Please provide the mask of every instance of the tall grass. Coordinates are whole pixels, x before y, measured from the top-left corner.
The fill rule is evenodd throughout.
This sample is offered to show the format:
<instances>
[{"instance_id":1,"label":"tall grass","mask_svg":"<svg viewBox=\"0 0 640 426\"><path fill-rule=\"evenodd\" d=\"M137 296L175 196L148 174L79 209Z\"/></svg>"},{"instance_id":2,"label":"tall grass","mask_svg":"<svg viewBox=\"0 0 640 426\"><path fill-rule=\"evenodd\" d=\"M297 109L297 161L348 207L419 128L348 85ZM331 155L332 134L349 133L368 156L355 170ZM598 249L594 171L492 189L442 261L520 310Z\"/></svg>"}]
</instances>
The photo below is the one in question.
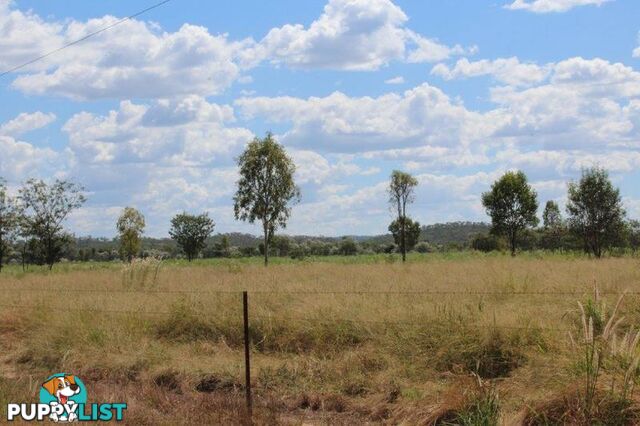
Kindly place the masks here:
<instances>
[{"instance_id":1,"label":"tall grass","mask_svg":"<svg viewBox=\"0 0 640 426\"><path fill-rule=\"evenodd\" d=\"M617 371L614 385L624 397L631 398L636 376L638 333L628 325L640 323L640 310L633 304L615 306L617 292L640 290L640 269L635 259L614 258L597 261L559 256L519 257L471 255L414 257L405 265L373 257L370 263L290 261L265 268L244 259L187 264L182 262L142 263L131 266L113 265L91 269L69 265L67 271L0 275L3 318L0 328L4 351L0 376L24 375L34 382L58 370L73 371L87 379L96 396L113 397L114 382L127 391L119 396L131 402L132 418L148 423L154 414L165 424L179 420L171 414L157 414L161 399L169 397L157 379L171 373L171 385L179 384L183 415L204 398L235 404L237 386L220 386L216 383L243 383L241 290L249 290L250 321L257 406L290 418L302 418L314 408L328 416L354 415L358 422L427 418L439 405L446 390L471 374L479 375L493 393L482 393L466 414L469 419L490 418L499 410L500 418L514 418L526 404L533 404L575 380L583 381L586 364L575 369L575 347L566 338L568 328L584 342L590 329L598 344L589 365L594 366L598 350L599 368L595 387L611 387L611 372ZM589 297L595 279L602 293L583 305L585 319L572 322L567 313L575 312L575 300ZM19 390L3 389L2 398L12 398ZM606 341L600 338L616 311ZM294 402L307 399L306 409Z\"/></svg>"}]
</instances>

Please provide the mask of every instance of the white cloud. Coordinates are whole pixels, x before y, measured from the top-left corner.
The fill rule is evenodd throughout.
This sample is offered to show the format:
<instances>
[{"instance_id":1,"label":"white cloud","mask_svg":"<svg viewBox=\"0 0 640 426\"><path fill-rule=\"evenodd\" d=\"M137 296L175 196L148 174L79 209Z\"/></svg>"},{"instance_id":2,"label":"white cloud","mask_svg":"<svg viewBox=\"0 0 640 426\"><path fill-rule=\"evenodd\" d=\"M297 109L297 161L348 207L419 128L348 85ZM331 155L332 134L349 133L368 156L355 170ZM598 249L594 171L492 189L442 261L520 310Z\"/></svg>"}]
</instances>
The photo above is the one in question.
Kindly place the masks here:
<instances>
[{"instance_id":1,"label":"white cloud","mask_svg":"<svg viewBox=\"0 0 640 426\"><path fill-rule=\"evenodd\" d=\"M491 89L491 100L499 106L494 112L498 125L497 135L503 137L518 137L521 143L533 143L554 149L597 148L636 148L640 137L639 106L636 97L640 95L640 73L619 63L613 63L600 59L571 58L553 65L553 70L548 83L542 85L521 90L510 86Z\"/></svg>"},{"instance_id":2,"label":"white cloud","mask_svg":"<svg viewBox=\"0 0 640 426\"><path fill-rule=\"evenodd\" d=\"M459 45L451 47L442 44L435 40L426 38L409 30L406 33L408 39L415 44L416 48L408 54L407 61L411 63L438 62L449 58L452 56L467 54L471 55L476 53L478 48L475 46L466 49Z\"/></svg>"},{"instance_id":3,"label":"white cloud","mask_svg":"<svg viewBox=\"0 0 640 426\"><path fill-rule=\"evenodd\" d=\"M277 64L282 63L292 67L307 68L322 68L346 70L375 70L395 60L407 60L411 62L432 62L446 59L453 55L465 53L465 49L459 46L449 47L434 40L423 37L406 28L407 16L399 7L389 0L329 0L321 16L306 28L300 24L290 25L272 29L260 43L258 50L265 57Z\"/></svg>"},{"instance_id":4,"label":"white cloud","mask_svg":"<svg viewBox=\"0 0 640 426\"><path fill-rule=\"evenodd\" d=\"M387 84L394 85L404 84L405 80L404 79L402 76L398 76L385 80L386 85Z\"/></svg>"},{"instance_id":5,"label":"white cloud","mask_svg":"<svg viewBox=\"0 0 640 426\"><path fill-rule=\"evenodd\" d=\"M230 42L226 36L211 35L206 28L185 24L176 33L158 33L148 24L138 21L129 21L87 40L55 56L57 62L50 64L49 70L18 76L12 86L28 94L54 94L79 99L90 99L110 97L121 98L146 98L170 97L195 93L202 95L211 95L221 93L240 75L240 60L236 54L247 42ZM118 18L108 16L83 23L73 21L65 27L62 34L65 40L74 40L115 22Z\"/></svg>"},{"instance_id":6,"label":"white cloud","mask_svg":"<svg viewBox=\"0 0 640 426\"><path fill-rule=\"evenodd\" d=\"M640 58L640 46L633 50L632 55L635 58ZM640 45L640 34L639 32L638 38L638 42Z\"/></svg>"},{"instance_id":7,"label":"white cloud","mask_svg":"<svg viewBox=\"0 0 640 426\"><path fill-rule=\"evenodd\" d=\"M6 179L10 182L16 183L32 177L45 178L49 178L53 176L62 176L64 170L68 170L67 162L64 155L47 148L40 148L27 142L17 140L12 137L0 135L0 150L2 157L2 161L0 161L0 176Z\"/></svg>"},{"instance_id":8,"label":"white cloud","mask_svg":"<svg viewBox=\"0 0 640 426\"><path fill-rule=\"evenodd\" d=\"M115 163L151 163L158 165L200 166L228 161L238 148L251 139L253 135L249 130L241 128L226 127L226 123L234 122L232 107L213 104L197 96L189 96L178 101L160 100L148 105L125 101L121 103L119 109L102 116L86 113L75 114L64 126L63 130L69 135L70 147L77 158L84 163L102 164Z\"/></svg>"},{"instance_id":9,"label":"white cloud","mask_svg":"<svg viewBox=\"0 0 640 426\"><path fill-rule=\"evenodd\" d=\"M297 68L324 68L346 70L375 70L394 60L417 62L439 61L465 51L459 46L449 47L416 34L404 27L408 18L401 9L389 0L330 0L320 17L307 28L297 23L271 29L259 43L250 38L236 41L230 40L226 34L212 34L204 27L186 24L174 32L163 32L157 24L129 20L23 69L11 86L30 95L58 95L80 100L104 98L168 98L194 94L205 96L220 94L236 81L242 84L251 83L252 77L244 73L265 60ZM47 22L33 13L16 10L8 0L0 0L0 48L3 52L0 64L5 70L115 23L120 18L109 16L82 21Z\"/></svg>"},{"instance_id":10,"label":"white cloud","mask_svg":"<svg viewBox=\"0 0 640 426\"><path fill-rule=\"evenodd\" d=\"M453 68L441 63L433 67L431 74L439 76L447 80L488 75L493 76L498 82L515 86L530 85L542 82L546 79L550 72L549 66L540 66L530 63L521 63L517 57L510 58L501 58L494 60L483 60L471 62L466 58L458 60Z\"/></svg>"},{"instance_id":11,"label":"white cloud","mask_svg":"<svg viewBox=\"0 0 640 426\"><path fill-rule=\"evenodd\" d=\"M388 0L330 0L324 9L323 14L306 29L301 25L288 25L272 29L261 42L269 57L276 62L281 62L296 67L349 69L354 70L367 70L376 69L392 60L402 58L405 53L405 35L403 27L408 18L400 8Z\"/></svg>"},{"instance_id":12,"label":"white cloud","mask_svg":"<svg viewBox=\"0 0 640 426\"><path fill-rule=\"evenodd\" d=\"M13 136L17 136L47 126L56 120L56 115L52 113L45 113L38 111L34 113L21 113L15 118L1 125L0 126L0 135Z\"/></svg>"},{"instance_id":13,"label":"white cloud","mask_svg":"<svg viewBox=\"0 0 640 426\"><path fill-rule=\"evenodd\" d=\"M424 84L401 94L386 94L376 98L366 97L352 98L338 91L324 98L313 97L306 99L287 97L269 98L265 97L243 98L236 101L236 105L247 118L261 116L275 122L292 122L292 128L282 138L287 144L329 152L359 152L434 145L449 146L468 143L470 139L486 135L488 130L481 120L481 114L468 111L463 105L455 103L439 89Z\"/></svg>"},{"instance_id":14,"label":"white cloud","mask_svg":"<svg viewBox=\"0 0 640 426\"><path fill-rule=\"evenodd\" d=\"M35 14L12 9L12 0L0 0L0 53L0 70L4 71L26 62L45 53L55 47L60 46L63 41L60 33L62 24L45 22ZM40 62L28 68L32 70L42 69L47 62Z\"/></svg>"},{"instance_id":15,"label":"white cloud","mask_svg":"<svg viewBox=\"0 0 640 426\"><path fill-rule=\"evenodd\" d=\"M564 12L568 11L576 7L590 5L600 6L612 0L515 0L514 2L505 6L505 8L512 10L525 10L537 13Z\"/></svg>"}]
</instances>

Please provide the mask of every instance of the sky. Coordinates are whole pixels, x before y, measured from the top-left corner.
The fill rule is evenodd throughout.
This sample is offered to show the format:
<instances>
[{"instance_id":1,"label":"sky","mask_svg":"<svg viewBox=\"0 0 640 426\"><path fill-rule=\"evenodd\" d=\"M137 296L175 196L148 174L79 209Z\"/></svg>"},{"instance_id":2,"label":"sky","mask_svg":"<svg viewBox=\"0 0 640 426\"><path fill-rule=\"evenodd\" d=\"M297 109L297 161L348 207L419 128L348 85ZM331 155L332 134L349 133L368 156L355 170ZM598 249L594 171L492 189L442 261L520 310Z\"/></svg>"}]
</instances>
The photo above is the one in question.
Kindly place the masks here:
<instances>
[{"instance_id":1,"label":"sky","mask_svg":"<svg viewBox=\"0 0 640 426\"><path fill-rule=\"evenodd\" d=\"M420 181L409 214L423 224L453 221L488 221L479 198L507 170L523 169L537 192L541 208L548 199L565 205L568 181L578 179L584 167L604 166L619 189L629 217L640 218L640 4L637 0L338 0L205 2L194 0L174 0L24 67L0 77L0 174L14 193L27 178L72 180L85 186L88 202L68 219L67 227L77 235L113 237L118 216L126 205L139 209L147 219L147 236L167 237L170 218L179 212L209 213L216 223L216 232L260 232L257 226L234 221L232 200L238 178L235 160L249 141L271 130L297 164L296 179L303 194L284 233L328 236L382 234L392 219L386 192L390 173L397 168L411 173ZM0 72L10 70L155 4L159 0L46 1L0 0Z\"/></svg>"}]
</instances>

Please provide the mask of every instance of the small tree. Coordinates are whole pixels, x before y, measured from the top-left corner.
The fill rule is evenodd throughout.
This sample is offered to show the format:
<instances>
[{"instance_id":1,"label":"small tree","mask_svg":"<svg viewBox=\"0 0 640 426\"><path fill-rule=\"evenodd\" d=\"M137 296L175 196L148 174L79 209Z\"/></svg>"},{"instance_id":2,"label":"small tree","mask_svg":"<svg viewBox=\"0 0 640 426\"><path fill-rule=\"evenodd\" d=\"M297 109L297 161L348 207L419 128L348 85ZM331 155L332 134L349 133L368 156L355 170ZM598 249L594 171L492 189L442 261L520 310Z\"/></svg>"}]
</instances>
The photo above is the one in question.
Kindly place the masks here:
<instances>
[{"instance_id":1,"label":"small tree","mask_svg":"<svg viewBox=\"0 0 640 426\"><path fill-rule=\"evenodd\" d=\"M583 239L585 251L593 254L598 258L602 257L603 250L620 240L620 236L624 228L625 211L622 205L619 189L615 188L609 178L607 171L598 167L582 170L582 176L579 182L573 182L569 183L567 210L569 217L569 224L572 231Z\"/></svg>"},{"instance_id":2,"label":"small tree","mask_svg":"<svg viewBox=\"0 0 640 426\"><path fill-rule=\"evenodd\" d=\"M636 220L629 220L626 225L627 229L628 237L628 242L631 249L634 255L636 254L640 245L640 221Z\"/></svg>"},{"instance_id":3,"label":"small tree","mask_svg":"<svg viewBox=\"0 0 640 426\"><path fill-rule=\"evenodd\" d=\"M543 213L543 230L541 236L540 244L542 248L554 250L560 248L564 232L564 224L558 204L554 201L551 200L546 203Z\"/></svg>"},{"instance_id":4,"label":"small tree","mask_svg":"<svg viewBox=\"0 0 640 426\"><path fill-rule=\"evenodd\" d=\"M406 261L407 242L406 233L407 219L406 212L407 204L413 203L415 196L414 192L418 182L414 177L407 173L395 170L392 173L388 191L389 195L389 202L394 209L397 210L397 220L399 224L400 238L399 244L402 255L403 262Z\"/></svg>"},{"instance_id":5,"label":"small tree","mask_svg":"<svg viewBox=\"0 0 640 426\"><path fill-rule=\"evenodd\" d=\"M404 228L405 234L405 246L407 251L411 251L415 247L419 240L421 232L421 226L419 222L415 221L408 217L404 219L395 219L388 227L389 232L391 232L395 242L400 247L402 247L402 231ZM404 226L402 226L402 221L404 220Z\"/></svg>"},{"instance_id":6,"label":"small tree","mask_svg":"<svg viewBox=\"0 0 640 426\"><path fill-rule=\"evenodd\" d=\"M563 224L562 218L558 204L555 201L551 200L547 201L543 214L543 225L545 229L554 229L561 228Z\"/></svg>"},{"instance_id":7,"label":"small tree","mask_svg":"<svg viewBox=\"0 0 640 426\"><path fill-rule=\"evenodd\" d=\"M71 236L64 231L63 224L71 212L81 207L87 199L83 194L84 188L74 183L62 180L56 180L53 184L49 185L40 180L31 179L19 190L19 199L25 212L21 222L22 232L30 241L31 246L36 246L41 254L42 262L52 268L54 264L60 260L65 247L72 240Z\"/></svg>"},{"instance_id":8,"label":"small tree","mask_svg":"<svg viewBox=\"0 0 640 426\"><path fill-rule=\"evenodd\" d=\"M229 257L230 253L230 243L229 239L227 235L223 235L220 242L220 252L222 257Z\"/></svg>"},{"instance_id":9,"label":"small tree","mask_svg":"<svg viewBox=\"0 0 640 426\"><path fill-rule=\"evenodd\" d=\"M141 246L141 237L144 231L145 225L145 218L139 211L131 207L126 207L118 219L116 226L119 235L120 251L121 257L129 262L140 252Z\"/></svg>"},{"instance_id":10,"label":"small tree","mask_svg":"<svg viewBox=\"0 0 640 426\"><path fill-rule=\"evenodd\" d=\"M531 226L536 226L538 222L536 215L538 205L536 192L529 185L525 174L520 171L515 172L508 172L494 183L490 191L482 194L482 202L492 221L492 233L496 235L504 235L508 240L512 256L515 256L519 233Z\"/></svg>"},{"instance_id":11,"label":"small tree","mask_svg":"<svg viewBox=\"0 0 640 426\"><path fill-rule=\"evenodd\" d=\"M236 219L253 223L257 220L261 221L264 238L264 264L268 266L269 245L275 232L278 227L285 228L291 212L290 203L298 202L300 198L300 192L294 181L295 165L281 145L276 142L271 133L267 133L266 137L262 139L256 138L250 142L245 150L238 160L240 178L237 191L234 197L234 211Z\"/></svg>"},{"instance_id":12,"label":"small tree","mask_svg":"<svg viewBox=\"0 0 640 426\"><path fill-rule=\"evenodd\" d=\"M182 213L175 216L171 221L171 228L169 232L171 238L175 240L185 253L189 262L201 252L206 246L206 240L212 233L215 225L212 219L206 213L199 215L190 215L186 213Z\"/></svg>"},{"instance_id":13,"label":"small tree","mask_svg":"<svg viewBox=\"0 0 640 426\"><path fill-rule=\"evenodd\" d=\"M343 237L340 242L339 251L341 255L348 256L356 255L358 250L357 243L352 239L348 237Z\"/></svg>"},{"instance_id":14,"label":"small tree","mask_svg":"<svg viewBox=\"0 0 640 426\"><path fill-rule=\"evenodd\" d=\"M18 222L19 214L17 205L14 199L8 195L6 185L4 179L0 178L0 271L2 271L4 258L8 255L11 245L15 238L18 230Z\"/></svg>"}]
</instances>

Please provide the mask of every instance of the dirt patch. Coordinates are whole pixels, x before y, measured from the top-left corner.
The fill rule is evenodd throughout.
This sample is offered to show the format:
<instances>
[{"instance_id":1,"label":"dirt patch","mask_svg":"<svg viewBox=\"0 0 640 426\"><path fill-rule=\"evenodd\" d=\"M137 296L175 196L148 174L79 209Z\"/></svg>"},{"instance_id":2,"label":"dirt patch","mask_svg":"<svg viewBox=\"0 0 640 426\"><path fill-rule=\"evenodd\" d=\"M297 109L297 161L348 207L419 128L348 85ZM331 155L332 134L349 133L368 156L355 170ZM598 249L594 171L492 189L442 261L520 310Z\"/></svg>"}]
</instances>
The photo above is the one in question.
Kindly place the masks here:
<instances>
[{"instance_id":1,"label":"dirt patch","mask_svg":"<svg viewBox=\"0 0 640 426\"><path fill-rule=\"evenodd\" d=\"M180 377L178 373L174 371L170 370L157 374L153 379L153 383L158 387L164 390L172 392L179 392L181 388L180 383Z\"/></svg>"},{"instance_id":2,"label":"dirt patch","mask_svg":"<svg viewBox=\"0 0 640 426\"><path fill-rule=\"evenodd\" d=\"M239 391L244 387L232 377L221 377L213 375L206 375L196 382L195 389L196 391L202 393L210 393L218 391L226 392L230 393Z\"/></svg>"},{"instance_id":3,"label":"dirt patch","mask_svg":"<svg viewBox=\"0 0 640 426\"><path fill-rule=\"evenodd\" d=\"M528 408L524 414L523 425L532 426L555 424L570 424L580 426L585 426L594 424L605 425L636 425L640 423L640 406L633 401L613 397L609 392L602 390L597 393L589 413L585 408L584 399L578 387L574 386L567 390L555 395Z\"/></svg>"}]
</instances>

